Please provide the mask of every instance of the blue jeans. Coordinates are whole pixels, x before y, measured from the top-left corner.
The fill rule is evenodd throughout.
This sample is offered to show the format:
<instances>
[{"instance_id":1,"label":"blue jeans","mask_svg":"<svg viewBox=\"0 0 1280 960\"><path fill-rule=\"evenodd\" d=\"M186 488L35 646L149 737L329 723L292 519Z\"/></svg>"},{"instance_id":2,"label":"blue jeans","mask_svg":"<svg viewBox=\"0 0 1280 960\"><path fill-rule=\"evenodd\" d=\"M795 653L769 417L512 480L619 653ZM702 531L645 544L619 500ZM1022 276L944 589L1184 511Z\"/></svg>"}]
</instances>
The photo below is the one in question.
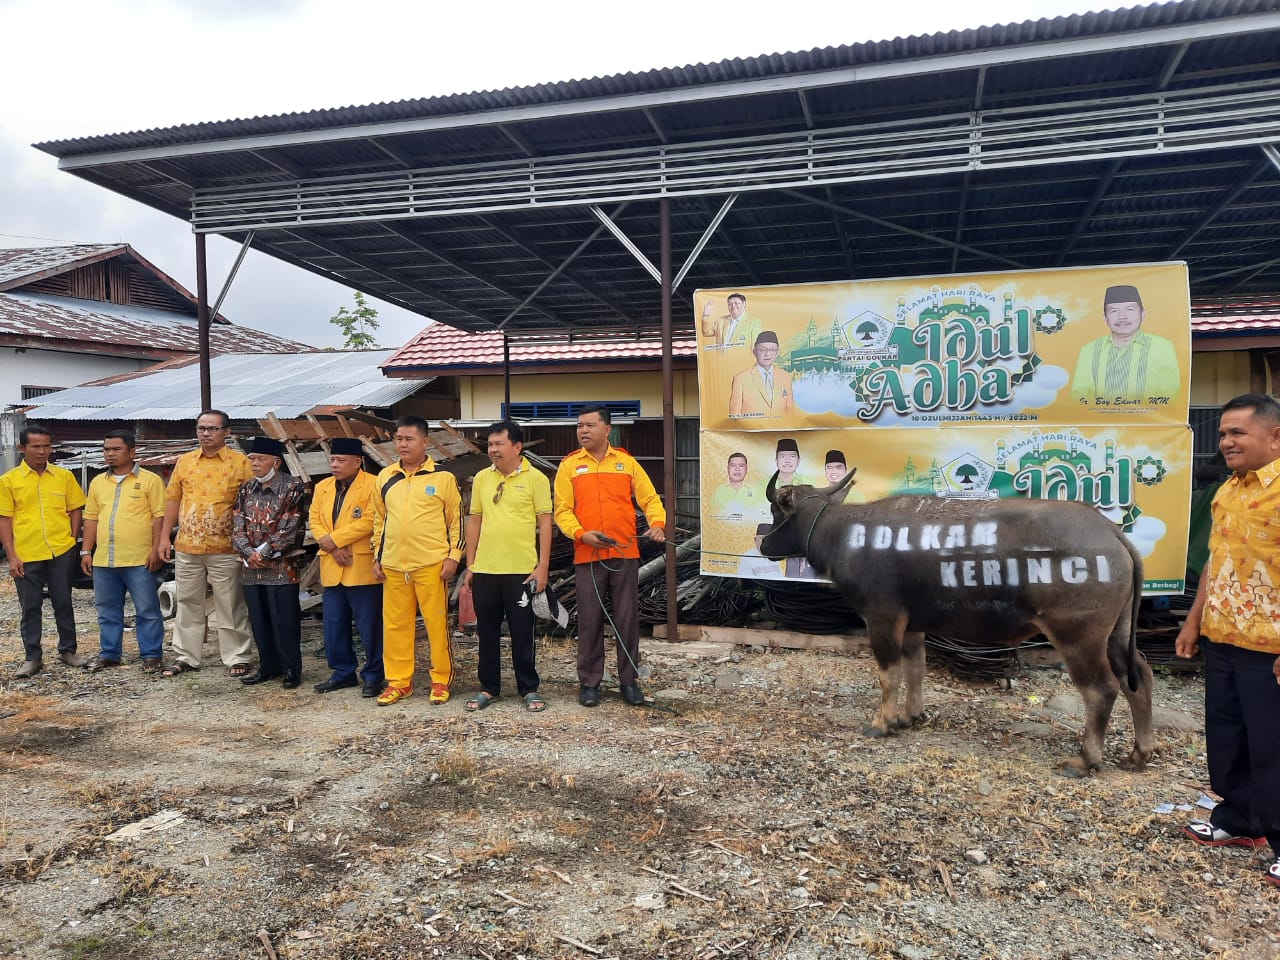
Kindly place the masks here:
<instances>
[{"instance_id":1,"label":"blue jeans","mask_svg":"<svg viewBox=\"0 0 1280 960\"><path fill-rule=\"evenodd\" d=\"M135 623L140 655L143 659L162 659L164 632L156 577L144 565L124 567L93 566L94 591L100 630L100 657L118 661L122 659L123 623L125 591L132 597L135 610Z\"/></svg>"}]
</instances>

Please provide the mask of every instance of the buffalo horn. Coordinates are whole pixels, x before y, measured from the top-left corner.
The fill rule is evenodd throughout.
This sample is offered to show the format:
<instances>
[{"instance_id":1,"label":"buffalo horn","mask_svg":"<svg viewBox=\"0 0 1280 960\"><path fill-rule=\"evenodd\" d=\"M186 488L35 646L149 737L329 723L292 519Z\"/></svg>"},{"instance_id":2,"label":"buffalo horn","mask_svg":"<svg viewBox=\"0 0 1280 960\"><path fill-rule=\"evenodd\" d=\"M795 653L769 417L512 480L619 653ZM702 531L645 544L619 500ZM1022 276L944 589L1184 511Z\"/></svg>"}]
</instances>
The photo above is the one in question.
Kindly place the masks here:
<instances>
[{"instance_id":1,"label":"buffalo horn","mask_svg":"<svg viewBox=\"0 0 1280 960\"><path fill-rule=\"evenodd\" d=\"M771 505L776 503L776 483L779 473L776 469L768 482L765 492L767 500Z\"/></svg>"}]
</instances>

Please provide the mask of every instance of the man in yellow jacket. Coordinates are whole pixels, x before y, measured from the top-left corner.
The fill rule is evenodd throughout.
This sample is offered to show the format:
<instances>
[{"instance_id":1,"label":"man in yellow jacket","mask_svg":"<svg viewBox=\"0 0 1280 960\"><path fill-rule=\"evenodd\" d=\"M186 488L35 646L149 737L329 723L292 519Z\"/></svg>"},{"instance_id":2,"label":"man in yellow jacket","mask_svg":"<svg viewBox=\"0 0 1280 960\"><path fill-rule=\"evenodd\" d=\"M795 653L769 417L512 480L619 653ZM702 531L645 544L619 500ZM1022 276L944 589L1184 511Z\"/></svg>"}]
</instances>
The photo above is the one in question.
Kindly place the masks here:
<instances>
[{"instance_id":1,"label":"man in yellow jacket","mask_svg":"<svg viewBox=\"0 0 1280 960\"><path fill-rule=\"evenodd\" d=\"M309 517L309 529L320 550L320 574L323 587L323 623L326 658L332 676L313 688L321 694L358 685L362 681L362 697L371 698L380 695L384 684L382 610L383 586L375 577L371 538L379 492L375 477L363 470L363 446L358 439L342 437L331 440L329 462L332 475L316 484ZM357 673L358 664L353 644L353 619L365 654L364 668Z\"/></svg>"},{"instance_id":2,"label":"man in yellow jacket","mask_svg":"<svg viewBox=\"0 0 1280 960\"><path fill-rule=\"evenodd\" d=\"M428 452L428 423L417 416L400 417L393 440L400 459L378 473L373 538L375 578L383 583L384 667L387 686L377 704L390 705L413 694L415 620L421 610L431 649L431 704L444 704L449 698L453 671L447 624L447 583L455 575L461 559L461 500L455 477L437 469Z\"/></svg>"}]
</instances>

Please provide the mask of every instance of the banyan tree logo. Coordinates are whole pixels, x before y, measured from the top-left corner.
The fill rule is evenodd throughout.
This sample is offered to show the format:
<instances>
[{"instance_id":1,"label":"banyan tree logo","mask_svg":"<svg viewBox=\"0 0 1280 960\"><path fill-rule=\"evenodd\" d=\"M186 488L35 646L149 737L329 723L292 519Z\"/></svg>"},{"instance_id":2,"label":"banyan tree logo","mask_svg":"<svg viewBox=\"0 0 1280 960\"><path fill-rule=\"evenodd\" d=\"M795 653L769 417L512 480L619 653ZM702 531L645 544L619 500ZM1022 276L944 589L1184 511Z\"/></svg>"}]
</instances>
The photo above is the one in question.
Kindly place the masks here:
<instances>
[{"instance_id":1,"label":"banyan tree logo","mask_svg":"<svg viewBox=\"0 0 1280 960\"><path fill-rule=\"evenodd\" d=\"M965 453L941 467L941 478L944 488L941 494L944 498L963 499L997 499L1000 494L990 488L991 481L995 473L995 467L970 453Z\"/></svg>"},{"instance_id":2,"label":"banyan tree logo","mask_svg":"<svg viewBox=\"0 0 1280 960\"><path fill-rule=\"evenodd\" d=\"M839 350L839 359L843 362L865 362L877 360L896 360L898 356L897 345L890 342L895 326L894 322L868 309L847 321L841 327L844 343Z\"/></svg>"}]
</instances>

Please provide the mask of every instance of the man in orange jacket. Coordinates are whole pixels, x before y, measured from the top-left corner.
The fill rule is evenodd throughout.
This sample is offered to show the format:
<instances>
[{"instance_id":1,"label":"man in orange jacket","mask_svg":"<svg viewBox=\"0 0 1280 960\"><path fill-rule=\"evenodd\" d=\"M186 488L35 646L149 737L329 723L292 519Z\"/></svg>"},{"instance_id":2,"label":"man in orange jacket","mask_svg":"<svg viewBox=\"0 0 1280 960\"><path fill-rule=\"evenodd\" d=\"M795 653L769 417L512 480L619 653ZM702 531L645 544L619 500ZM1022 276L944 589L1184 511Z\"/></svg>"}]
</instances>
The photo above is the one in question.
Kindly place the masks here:
<instances>
[{"instance_id":1,"label":"man in orange jacket","mask_svg":"<svg viewBox=\"0 0 1280 960\"><path fill-rule=\"evenodd\" d=\"M629 705L644 705L644 696L638 683L639 649L639 621L637 594L639 552L633 498L647 517L649 540L665 543L666 512L651 480L633 457L609 444L611 413L602 404L584 407L578 418L577 435L582 448L564 457L556 473L554 519L560 530L575 542L575 579L578 610L578 648L579 704L590 707L600 703L599 686L604 674L604 597L610 597L618 643L618 676L621 696Z\"/></svg>"}]
</instances>

